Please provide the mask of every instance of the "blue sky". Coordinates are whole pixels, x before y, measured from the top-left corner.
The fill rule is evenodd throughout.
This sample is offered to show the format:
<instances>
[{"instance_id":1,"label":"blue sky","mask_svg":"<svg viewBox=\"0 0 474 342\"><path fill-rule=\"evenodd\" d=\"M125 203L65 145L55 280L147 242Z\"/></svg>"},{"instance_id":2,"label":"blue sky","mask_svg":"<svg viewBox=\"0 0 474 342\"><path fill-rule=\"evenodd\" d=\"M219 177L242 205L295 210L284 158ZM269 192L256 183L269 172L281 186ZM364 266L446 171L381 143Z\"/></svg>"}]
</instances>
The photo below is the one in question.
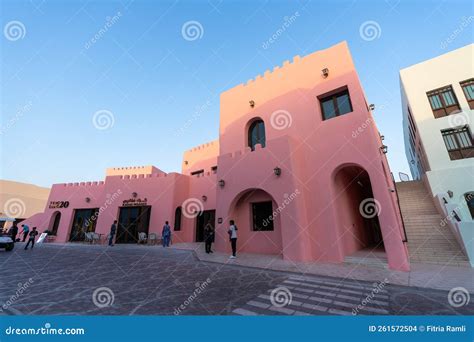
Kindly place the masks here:
<instances>
[{"instance_id":1,"label":"blue sky","mask_svg":"<svg viewBox=\"0 0 474 342\"><path fill-rule=\"evenodd\" d=\"M398 70L473 42L473 21L460 32L456 31L473 12L470 1L163 1L14 1L2 1L0 19L2 28L1 45L1 178L49 186L54 183L103 179L105 167L154 164L165 171L179 171L184 150L218 137L219 93L249 79L298 54L302 56L344 40L348 42L369 103L375 103L377 124L389 148L388 158L393 172L408 172L403 143ZM360 26L372 20L379 26L375 39L361 36ZM296 18L277 39L266 48L262 46L292 15ZM183 25L190 21L199 22L198 37L182 35ZM101 110L109 111L99 113L105 121L93 120L94 114Z\"/></svg>"}]
</instances>

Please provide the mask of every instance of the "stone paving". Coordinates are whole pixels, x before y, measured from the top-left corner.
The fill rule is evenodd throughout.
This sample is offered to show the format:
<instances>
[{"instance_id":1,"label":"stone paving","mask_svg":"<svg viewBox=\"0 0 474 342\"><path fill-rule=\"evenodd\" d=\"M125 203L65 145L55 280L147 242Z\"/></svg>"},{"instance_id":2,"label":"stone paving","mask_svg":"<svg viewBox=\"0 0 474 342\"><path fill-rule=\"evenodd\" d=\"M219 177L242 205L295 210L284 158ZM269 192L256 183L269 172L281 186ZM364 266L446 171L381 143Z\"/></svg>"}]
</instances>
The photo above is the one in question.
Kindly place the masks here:
<instances>
[{"instance_id":1,"label":"stone paving","mask_svg":"<svg viewBox=\"0 0 474 342\"><path fill-rule=\"evenodd\" d=\"M252 268L234 265L211 263L198 260L192 251L174 249L155 246L117 245L113 247L73 244L60 245L54 244L37 245L34 250L22 250L22 243L18 243L13 252L0 251L0 314L47 315L232 315L238 314L293 315L338 315L361 314L426 314L465 315L474 313L473 302L457 307L448 304L448 291L413 288L349 279L342 279ZM286 293L275 293L275 291L288 291L292 302L280 304ZM370 300L361 305L368 295ZM376 295L369 295L377 288Z\"/></svg>"}]
</instances>

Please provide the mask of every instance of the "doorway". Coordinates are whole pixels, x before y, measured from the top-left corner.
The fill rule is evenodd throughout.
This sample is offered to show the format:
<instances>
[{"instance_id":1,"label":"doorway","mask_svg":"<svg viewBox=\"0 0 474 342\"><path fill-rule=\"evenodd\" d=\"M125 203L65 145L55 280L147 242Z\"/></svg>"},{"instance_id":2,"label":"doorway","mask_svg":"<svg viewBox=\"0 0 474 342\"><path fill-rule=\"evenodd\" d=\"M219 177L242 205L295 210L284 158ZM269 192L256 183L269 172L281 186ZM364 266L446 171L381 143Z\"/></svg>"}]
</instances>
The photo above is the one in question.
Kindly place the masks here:
<instances>
[{"instance_id":1,"label":"doorway","mask_svg":"<svg viewBox=\"0 0 474 342\"><path fill-rule=\"evenodd\" d=\"M94 217L97 218L99 209L97 208L90 209L75 209L72 227L69 241L74 242L85 241L85 233L95 232L96 222L97 220L92 218Z\"/></svg>"},{"instance_id":2,"label":"doorway","mask_svg":"<svg viewBox=\"0 0 474 342\"><path fill-rule=\"evenodd\" d=\"M139 206L135 207L120 207L116 243L138 243L138 233L143 232L148 235L150 215L151 206Z\"/></svg>"},{"instance_id":3,"label":"doorway","mask_svg":"<svg viewBox=\"0 0 474 342\"><path fill-rule=\"evenodd\" d=\"M196 218L196 228L195 241L198 242L203 242L204 240L204 228L208 221L215 229L215 210L207 210L205 211L201 211Z\"/></svg>"}]
</instances>

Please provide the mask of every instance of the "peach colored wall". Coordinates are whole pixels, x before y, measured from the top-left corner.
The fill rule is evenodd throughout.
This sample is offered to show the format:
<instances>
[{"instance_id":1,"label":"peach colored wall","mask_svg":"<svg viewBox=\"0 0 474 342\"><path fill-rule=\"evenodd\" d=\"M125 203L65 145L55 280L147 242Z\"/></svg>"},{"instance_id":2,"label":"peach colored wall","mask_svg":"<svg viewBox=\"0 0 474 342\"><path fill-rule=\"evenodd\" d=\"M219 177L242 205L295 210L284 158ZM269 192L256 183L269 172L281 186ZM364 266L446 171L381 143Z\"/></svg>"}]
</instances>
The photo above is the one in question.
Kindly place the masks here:
<instances>
[{"instance_id":1,"label":"peach colored wall","mask_svg":"<svg viewBox=\"0 0 474 342\"><path fill-rule=\"evenodd\" d=\"M49 199L70 199L71 207L64 211L58 240L66 241L72 217L72 208L86 208L85 197L92 197L88 207L98 207L106 201L106 194L122 189L123 193L99 218L96 231L107 233L111 223L117 217L119 203L136 191L139 197L146 196L152 207L150 232L160 232L164 221L168 220L174 227L174 212L186 199L193 198L201 202L203 210L216 210L216 221L220 218L224 222L216 225L216 250L229 252L228 221L234 218L239 228L238 249L245 252L282 254L284 259L300 261L342 262L346 256L361 247L352 240L344 238L344 224L352 223L358 209L356 198L349 198L341 184L348 181L336 179L336 174L343 166L356 165L367 171L371 181L374 197L382 206L379 218L389 265L392 269L409 270L407 250L403 240L402 227L387 161L380 149L382 144L374 121L368 107L346 43L342 42L332 47L286 63L244 85L239 85L221 94L220 131L219 140L205 144L184 153L182 174L106 177L105 184L74 186L54 185ZM255 189L260 190L254 198L272 198L275 207L287 202L276 220L274 232L252 232L249 218L250 209L246 204L235 206L242 194ZM350 94L353 112L323 122L318 96L342 87L347 87ZM265 121L266 145L251 152L247 145L247 124L257 116ZM195 241L196 218L182 216L182 231L173 233L173 241ZM200 169L206 170L202 176L189 176L190 172ZM323 68L329 68L329 75L326 79L320 75ZM276 176L272 170L276 167L282 168L281 176ZM217 174L213 174L209 168L218 164ZM350 205L351 209L341 213L341 207ZM45 216L49 219L53 211L46 209ZM217 185L219 180L225 180L224 188ZM249 100L255 101L255 108L250 107ZM208 201L202 201L203 194Z\"/></svg>"}]
</instances>

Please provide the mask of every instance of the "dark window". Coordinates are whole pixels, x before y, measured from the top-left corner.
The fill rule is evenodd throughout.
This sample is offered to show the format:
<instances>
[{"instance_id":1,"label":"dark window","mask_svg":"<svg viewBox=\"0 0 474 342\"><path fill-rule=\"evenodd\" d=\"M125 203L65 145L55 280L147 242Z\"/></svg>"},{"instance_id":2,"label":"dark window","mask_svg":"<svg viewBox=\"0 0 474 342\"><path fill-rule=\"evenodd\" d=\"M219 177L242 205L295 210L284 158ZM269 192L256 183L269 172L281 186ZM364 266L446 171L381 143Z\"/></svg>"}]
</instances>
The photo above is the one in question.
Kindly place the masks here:
<instances>
[{"instance_id":1,"label":"dark window","mask_svg":"<svg viewBox=\"0 0 474 342\"><path fill-rule=\"evenodd\" d=\"M175 211L174 229L176 231L180 231L181 229L181 223L182 213L182 209L181 207L177 207Z\"/></svg>"},{"instance_id":2,"label":"dark window","mask_svg":"<svg viewBox=\"0 0 474 342\"><path fill-rule=\"evenodd\" d=\"M427 95L435 118L443 117L448 115L459 111L460 109L456 96L451 86L448 86L428 92L427 91Z\"/></svg>"},{"instance_id":3,"label":"dark window","mask_svg":"<svg viewBox=\"0 0 474 342\"><path fill-rule=\"evenodd\" d=\"M343 89L334 93L332 92L328 94L318 97L321 105L321 109L324 120L330 119L347 113L352 112L352 107L349 92L347 88Z\"/></svg>"},{"instance_id":4,"label":"dark window","mask_svg":"<svg viewBox=\"0 0 474 342\"><path fill-rule=\"evenodd\" d=\"M204 170L202 169L200 170L199 170L192 172L191 173L192 176L202 176L200 175L204 174Z\"/></svg>"},{"instance_id":5,"label":"dark window","mask_svg":"<svg viewBox=\"0 0 474 342\"><path fill-rule=\"evenodd\" d=\"M273 218L274 220L273 213L272 204L271 200L266 202L252 203L253 231L274 231Z\"/></svg>"},{"instance_id":6,"label":"dark window","mask_svg":"<svg viewBox=\"0 0 474 342\"><path fill-rule=\"evenodd\" d=\"M443 138L451 160L470 158L474 157L474 152L473 141L472 136L467 125L461 128L451 129L441 131Z\"/></svg>"},{"instance_id":7,"label":"dark window","mask_svg":"<svg viewBox=\"0 0 474 342\"><path fill-rule=\"evenodd\" d=\"M215 166L211 167L212 174L213 172L214 174L217 173L217 166Z\"/></svg>"},{"instance_id":8,"label":"dark window","mask_svg":"<svg viewBox=\"0 0 474 342\"><path fill-rule=\"evenodd\" d=\"M474 219L474 192L469 192L464 195L466 202L472 218Z\"/></svg>"},{"instance_id":9,"label":"dark window","mask_svg":"<svg viewBox=\"0 0 474 342\"><path fill-rule=\"evenodd\" d=\"M61 217L61 213L60 212L56 212L55 214L53 223L51 229L51 235L52 235L56 236L58 231L60 221Z\"/></svg>"},{"instance_id":10,"label":"dark window","mask_svg":"<svg viewBox=\"0 0 474 342\"><path fill-rule=\"evenodd\" d=\"M471 79L461 82L460 83L467 101L469 101L468 102L470 109L474 109L474 78L471 78Z\"/></svg>"},{"instance_id":11,"label":"dark window","mask_svg":"<svg viewBox=\"0 0 474 342\"><path fill-rule=\"evenodd\" d=\"M412 128L413 132L416 132L416 127L414 123L412 114L410 108L411 107L407 107L408 111L408 115L409 123Z\"/></svg>"},{"instance_id":12,"label":"dark window","mask_svg":"<svg viewBox=\"0 0 474 342\"><path fill-rule=\"evenodd\" d=\"M261 120L255 120L250 126L248 132L248 146L251 147L252 151L255 150L255 144L259 144L263 147L265 147L265 126L263 121Z\"/></svg>"}]
</instances>

